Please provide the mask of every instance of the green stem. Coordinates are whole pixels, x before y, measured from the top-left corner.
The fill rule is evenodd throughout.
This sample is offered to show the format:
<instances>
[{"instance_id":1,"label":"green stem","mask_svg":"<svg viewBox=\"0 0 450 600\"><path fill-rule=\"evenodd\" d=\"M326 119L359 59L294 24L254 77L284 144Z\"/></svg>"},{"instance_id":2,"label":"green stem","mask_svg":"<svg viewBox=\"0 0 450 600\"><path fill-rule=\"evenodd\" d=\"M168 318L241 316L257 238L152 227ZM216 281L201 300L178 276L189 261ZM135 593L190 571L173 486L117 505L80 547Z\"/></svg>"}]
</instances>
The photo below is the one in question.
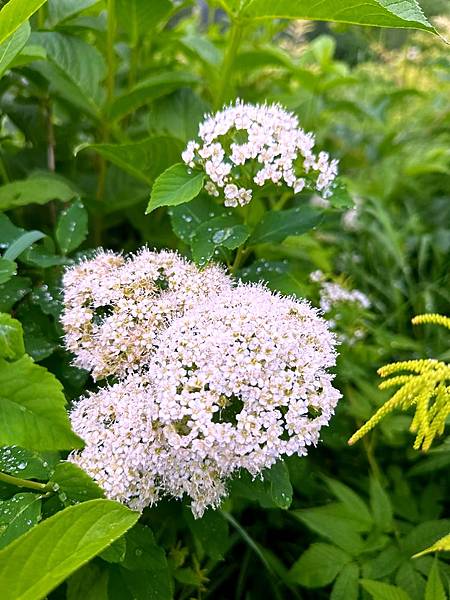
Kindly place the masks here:
<instances>
[{"instance_id":1,"label":"green stem","mask_svg":"<svg viewBox=\"0 0 450 600\"><path fill-rule=\"evenodd\" d=\"M0 480L8 484L13 485L17 487L27 488L41 492L46 492L53 491L52 484L45 484L33 481L23 479L0 472Z\"/></svg>"},{"instance_id":2,"label":"green stem","mask_svg":"<svg viewBox=\"0 0 450 600\"><path fill-rule=\"evenodd\" d=\"M237 20L233 20L230 30L227 49L226 48L224 59L220 69L220 80L215 101L215 105L217 109L221 108L224 102L227 88L232 90L232 71L233 65L242 37L243 28L241 23Z\"/></svg>"},{"instance_id":3,"label":"green stem","mask_svg":"<svg viewBox=\"0 0 450 600\"><path fill-rule=\"evenodd\" d=\"M110 103L114 95L115 83L115 75L116 65L114 49L114 42L116 30L115 5L115 0L107 0L107 48L106 52L107 62L107 95L108 103Z\"/></svg>"},{"instance_id":4,"label":"green stem","mask_svg":"<svg viewBox=\"0 0 450 600\"><path fill-rule=\"evenodd\" d=\"M0 174L3 179L4 183L6 184L10 182L10 180L6 167L4 159L2 154L0 152Z\"/></svg>"},{"instance_id":5,"label":"green stem","mask_svg":"<svg viewBox=\"0 0 450 600\"><path fill-rule=\"evenodd\" d=\"M279 201L275 203L273 207L272 206L272 210L277 211L281 211L284 206L293 196L294 195L290 192L286 192L281 195L281 196Z\"/></svg>"},{"instance_id":6,"label":"green stem","mask_svg":"<svg viewBox=\"0 0 450 600\"><path fill-rule=\"evenodd\" d=\"M243 245L238 248L238 249L233 263L230 269L230 274L235 275L237 271L240 267L242 263L245 259L249 251L250 250Z\"/></svg>"},{"instance_id":7,"label":"green stem","mask_svg":"<svg viewBox=\"0 0 450 600\"><path fill-rule=\"evenodd\" d=\"M383 479L380 468L376 460L373 450L373 437L370 439L367 435L363 439L363 444L366 454L368 462L372 471L373 476L382 484Z\"/></svg>"}]
</instances>

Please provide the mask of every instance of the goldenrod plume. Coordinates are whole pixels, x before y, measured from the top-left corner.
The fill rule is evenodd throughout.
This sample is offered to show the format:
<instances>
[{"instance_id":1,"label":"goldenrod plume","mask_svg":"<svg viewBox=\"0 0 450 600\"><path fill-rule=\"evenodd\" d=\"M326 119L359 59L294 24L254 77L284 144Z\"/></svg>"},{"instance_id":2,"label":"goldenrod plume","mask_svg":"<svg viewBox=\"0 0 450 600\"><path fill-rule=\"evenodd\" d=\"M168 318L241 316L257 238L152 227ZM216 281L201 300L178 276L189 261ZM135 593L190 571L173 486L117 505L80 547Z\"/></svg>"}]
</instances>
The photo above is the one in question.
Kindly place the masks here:
<instances>
[{"instance_id":1,"label":"goldenrod plume","mask_svg":"<svg viewBox=\"0 0 450 600\"><path fill-rule=\"evenodd\" d=\"M450 365L446 363L432 359L419 359L388 364L380 368L378 372L380 377L391 377L380 383L380 390L395 386L401 386L394 394L349 440L349 444L353 444L360 439L376 425L386 415L394 409L406 410L414 405L416 411L409 429L416 434L414 448L428 450L435 437L443 433L447 416L450 414ZM430 323L442 325L450 329L450 318L435 314L416 316L412 322L415 324Z\"/></svg>"}]
</instances>

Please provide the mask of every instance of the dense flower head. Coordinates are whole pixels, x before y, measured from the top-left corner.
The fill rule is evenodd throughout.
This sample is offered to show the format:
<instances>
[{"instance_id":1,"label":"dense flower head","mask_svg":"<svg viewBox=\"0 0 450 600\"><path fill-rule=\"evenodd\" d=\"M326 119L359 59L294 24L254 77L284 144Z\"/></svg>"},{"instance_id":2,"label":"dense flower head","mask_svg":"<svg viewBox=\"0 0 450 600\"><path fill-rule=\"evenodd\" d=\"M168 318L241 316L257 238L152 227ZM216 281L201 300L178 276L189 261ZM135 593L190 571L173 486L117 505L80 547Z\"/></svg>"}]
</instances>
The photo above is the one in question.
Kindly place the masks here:
<instances>
[{"instance_id":1,"label":"dense flower head","mask_svg":"<svg viewBox=\"0 0 450 600\"><path fill-rule=\"evenodd\" d=\"M108 497L127 504L134 509L141 510L157 500L159 493L157 483L156 466L159 431L154 427L154 417L155 411L151 401L152 396L143 376L132 374L126 381L118 383L111 387L103 387L96 393L91 393L77 401L70 414L72 428L85 441L85 447L81 450L72 452L69 459L87 472L103 489Z\"/></svg>"},{"instance_id":2,"label":"dense flower head","mask_svg":"<svg viewBox=\"0 0 450 600\"><path fill-rule=\"evenodd\" d=\"M70 415L74 431L86 442L83 449L72 453L70 459L84 469L103 487L107 496L140 511L164 495L190 497L193 516L200 517L207 507L217 507L225 495L229 478L245 469L255 478L285 455L306 455L308 446L318 442L321 427L328 424L340 395L332 385L333 377L328 370L336 364L335 339L321 315L305 301L274 294L262 285L235 284L221 271L200 271L173 253L163 252L156 256L147 250L128 259L105 252L67 272L66 300L87 310L104 305L105 299L121 311L131 297L137 306L149 285L151 302L145 305L146 318L126 321L126 354L136 357L134 367L119 371L120 382L79 399ZM118 330L109 329L107 335L98 334L93 343L106 345L97 352L108 352L109 340L121 335L122 322L116 321ZM142 333L146 326L152 331L151 350L144 357L140 346ZM172 283L158 295L153 291L156 272ZM165 310L164 327L155 325L152 303ZM77 287L79 273L90 281L78 286L84 294L81 300L71 287ZM94 282L98 273L112 280L108 283ZM173 308L170 289L176 294L178 304ZM196 286L201 282L205 289L201 295ZM109 356L106 364L118 364ZM165 265L162 274L155 265Z\"/></svg>"},{"instance_id":3,"label":"dense flower head","mask_svg":"<svg viewBox=\"0 0 450 600\"><path fill-rule=\"evenodd\" d=\"M278 185L285 185L293 189L294 193L298 193L306 187L318 191L324 198L332 195L333 183L337 174L338 160L331 160L326 152L314 153L315 139L313 134L305 132L299 125L298 118L277 104L250 104L239 101L208 117L199 125L199 141L191 140L182 154L183 161L191 168L200 167L206 172L207 178L205 189L211 196L223 196L225 206L243 206L251 201L253 192L252 182L260 187L269 182Z\"/></svg>"},{"instance_id":4,"label":"dense flower head","mask_svg":"<svg viewBox=\"0 0 450 600\"><path fill-rule=\"evenodd\" d=\"M63 281L65 310L62 318L67 348L75 354L75 365L90 371L96 379L113 374L121 374L140 368L152 352L157 334L175 318L210 293L217 293L230 286L230 280L219 267L212 265L200 270L192 263L184 259L176 253L168 251L156 252L145 249L127 258L120 255L102 251L94 258L80 263L66 271Z\"/></svg>"},{"instance_id":5,"label":"dense flower head","mask_svg":"<svg viewBox=\"0 0 450 600\"><path fill-rule=\"evenodd\" d=\"M192 511L199 516L208 505L217 505L225 491L225 479L240 469L245 469L255 476L272 465L283 455L306 454L308 445L318 443L320 427L328 423L340 395L332 386L332 377L326 370L335 364L334 336L328 330L326 323L308 303L274 295L264 287L240 285L211 299L177 319L162 333L150 367L155 388L155 401L159 408L159 419L172 448L177 448L177 460L164 475L164 487L177 497L186 492L192 499Z\"/></svg>"}]
</instances>

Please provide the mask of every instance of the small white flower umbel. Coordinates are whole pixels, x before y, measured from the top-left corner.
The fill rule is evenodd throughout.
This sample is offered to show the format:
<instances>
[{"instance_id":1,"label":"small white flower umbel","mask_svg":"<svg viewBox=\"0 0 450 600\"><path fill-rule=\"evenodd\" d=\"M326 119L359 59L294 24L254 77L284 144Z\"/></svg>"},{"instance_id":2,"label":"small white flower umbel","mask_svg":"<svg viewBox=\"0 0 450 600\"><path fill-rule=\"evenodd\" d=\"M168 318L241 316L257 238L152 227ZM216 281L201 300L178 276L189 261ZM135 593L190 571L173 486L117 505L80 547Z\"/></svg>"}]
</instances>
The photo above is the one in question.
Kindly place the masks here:
<instances>
[{"instance_id":1,"label":"small white flower umbel","mask_svg":"<svg viewBox=\"0 0 450 600\"><path fill-rule=\"evenodd\" d=\"M189 141L185 150L182 154L183 161L191 168L199 167L205 171L207 178L205 189L212 196L222 195L225 206L233 207L246 205L251 201L254 190L253 183L260 187L268 183L288 186L297 194L307 187L318 192L325 198L332 195L333 183L337 174L338 160L331 160L326 152L320 152L317 156L313 151L315 143L314 134L305 132L299 125L297 117L277 104L255 105L239 101L208 117L199 126L199 141Z\"/></svg>"}]
</instances>

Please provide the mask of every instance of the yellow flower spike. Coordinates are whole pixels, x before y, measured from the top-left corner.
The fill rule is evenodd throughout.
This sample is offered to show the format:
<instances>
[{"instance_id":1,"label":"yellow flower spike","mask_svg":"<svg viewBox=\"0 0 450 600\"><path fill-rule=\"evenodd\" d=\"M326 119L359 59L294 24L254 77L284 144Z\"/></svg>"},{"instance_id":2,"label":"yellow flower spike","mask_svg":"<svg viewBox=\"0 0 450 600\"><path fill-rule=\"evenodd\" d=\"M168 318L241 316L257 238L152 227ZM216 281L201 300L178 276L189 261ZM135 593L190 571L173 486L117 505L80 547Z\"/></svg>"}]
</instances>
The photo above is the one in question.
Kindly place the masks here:
<instances>
[{"instance_id":1,"label":"yellow flower spike","mask_svg":"<svg viewBox=\"0 0 450 600\"><path fill-rule=\"evenodd\" d=\"M445 316L434 313L430 314L424 314L416 316L412 320L413 325L425 324L434 324L443 326L450 329L450 318Z\"/></svg>"},{"instance_id":2,"label":"yellow flower spike","mask_svg":"<svg viewBox=\"0 0 450 600\"><path fill-rule=\"evenodd\" d=\"M415 405L415 413L411 423L410 430L416 434L414 449L426 451L430 448L433 440L444 432L447 417L450 413L450 365L434 359L416 359L388 364L378 369L378 373L382 378L389 377L379 384L379 389L386 389L396 386L400 387L393 395L350 439L348 443L353 444L360 439L374 427L378 424L381 419L394 409L406 410ZM450 328L450 318L436 314L426 314L417 316L412 320L413 324L435 324Z\"/></svg>"}]
</instances>

